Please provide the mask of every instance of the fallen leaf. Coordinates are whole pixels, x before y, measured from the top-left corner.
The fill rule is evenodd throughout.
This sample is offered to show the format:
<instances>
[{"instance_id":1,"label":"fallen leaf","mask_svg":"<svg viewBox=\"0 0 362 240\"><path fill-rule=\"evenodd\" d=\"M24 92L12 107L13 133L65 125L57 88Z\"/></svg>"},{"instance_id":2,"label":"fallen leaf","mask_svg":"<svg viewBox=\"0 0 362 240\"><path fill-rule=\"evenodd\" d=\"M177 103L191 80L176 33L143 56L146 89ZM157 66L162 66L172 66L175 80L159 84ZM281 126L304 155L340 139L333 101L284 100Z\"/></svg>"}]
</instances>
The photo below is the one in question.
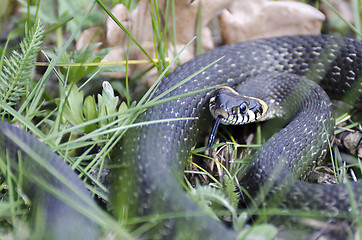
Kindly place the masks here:
<instances>
[{"instance_id":1,"label":"fallen leaf","mask_svg":"<svg viewBox=\"0 0 362 240\"><path fill-rule=\"evenodd\" d=\"M353 11L351 1L349 0L329 0L328 2L331 4L344 19L351 23L354 23ZM326 18L328 19L339 18L331 8L322 3L320 7L322 11L326 14Z\"/></svg>"},{"instance_id":2,"label":"fallen leaf","mask_svg":"<svg viewBox=\"0 0 362 240\"><path fill-rule=\"evenodd\" d=\"M208 22L227 6L232 2L232 0L200 1L179 0L175 2L175 12L176 32L177 40L175 45L176 51L171 41L168 44L168 49L167 56L171 58L175 57L174 53L179 53L192 39L196 34L198 7L201 2L202 6L202 45L202 51L205 52L215 47L214 46L210 30L207 26ZM145 0L141 0L136 8L133 12L129 12L127 8L120 4L116 5L111 11L120 22L132 35L140 44L152 58L155 58L154 39L149 1ZM107 46L113 49L103 58L102 62L123 61L126 59L126 51L120 49L127 49L128 45L128 37L111 18L107 17L106 24L107 28L106 35ZM136 60L144 60L148 58L131 40L129 48L129 59ZM191 43L182 53L179 57L181 63L185 62L195 57L195 43ZM143 76L149 87L157 79L158 75L157 70L151 70ZM133 75L137 72L144 71L149 68L151 64L140 64L136 66L130 66L128 74ZM121 78L125 77L125 72L121 73L103 73L108 76ZM159 5L161 12L165 12L166 4L166 0L160 0ZM168 31L172 33L173 29L171 18L167 22ZM168 13L171 14L171 8ZM165 25L160 27L164 29Z\"/></svg>"},{"instance_id":3,"label":"fallen leaf","mask_svg":"<svg viewBox=\"0 0 362 240\"><path fill-rule=\"evenodd\" d=\"M227 44L254 39L289 35L308 34L319 34L321 29L322 23L325 18L321 12L309 5L297 2L289 1L248 0L237 0L226 10L221 13L220 18L223 38L226 44Z\"/></svg>"},{"instance_id":4,"label":"fallen leaf","mask_svg":"<svg viewBox=\"0 0 362 240\"><path fill-rule=\"evenodd\" d=\"M87 47L92 44L98 43L102 43L104 40L104 32L102 28L98 27L93 27L83 31L77 40L76 45L76 49L79 50L83 48L83 49ZM100 46L93 51L99 51L101 48L101 46Z\"/></svg>"}]
</instances>

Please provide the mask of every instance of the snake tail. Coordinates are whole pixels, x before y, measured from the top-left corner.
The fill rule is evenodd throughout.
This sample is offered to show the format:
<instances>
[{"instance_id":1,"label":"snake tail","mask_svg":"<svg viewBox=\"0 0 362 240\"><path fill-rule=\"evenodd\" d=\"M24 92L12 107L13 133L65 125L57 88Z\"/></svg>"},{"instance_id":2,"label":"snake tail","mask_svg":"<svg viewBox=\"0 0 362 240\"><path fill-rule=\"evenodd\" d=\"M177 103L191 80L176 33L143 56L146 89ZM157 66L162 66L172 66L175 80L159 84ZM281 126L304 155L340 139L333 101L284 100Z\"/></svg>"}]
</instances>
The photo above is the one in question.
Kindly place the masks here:
<instances>
[{"instance_id":1,"label":"snake tail","mask_svg":"<svg viewBox=\"0 0 362 240\"><path fill-rule=\"evenodd\" d=\"M80 212L73 207L76 205L91 209L96 206L87 189L77 176L63 160L48 147L27 132L5 122L0 122L0 142L1 148L5 150L1 152L3 161L9 161L12 171L21 172L25 178L22 184L24 193L29 197L32 203L32 226L36 239L99 239L100 233L100 228L94 221L80 213Z\"/></svg>"}]
</instances>

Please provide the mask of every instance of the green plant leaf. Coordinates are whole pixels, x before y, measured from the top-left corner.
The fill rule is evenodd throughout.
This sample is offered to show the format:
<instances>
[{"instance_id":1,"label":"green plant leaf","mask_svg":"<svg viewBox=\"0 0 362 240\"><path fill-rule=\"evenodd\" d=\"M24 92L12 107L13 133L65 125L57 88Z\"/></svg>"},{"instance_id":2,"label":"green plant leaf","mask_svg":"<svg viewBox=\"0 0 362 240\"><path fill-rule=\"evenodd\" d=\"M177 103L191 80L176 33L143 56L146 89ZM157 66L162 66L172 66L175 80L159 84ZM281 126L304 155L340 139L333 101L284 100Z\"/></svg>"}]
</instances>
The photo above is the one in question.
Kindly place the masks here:
<instances>
[{"instance_id":1,"label":"green plant leaf","mask_svg":"<svg viewBox=\"0 0 362 240\"><path fill-rule=\"evenodd\" d=\"M72 85L70 90L69 95L67 99L67 102L64 108L63 115L67 121L74 125L80 124L80 123L84 122L83 111L83 102L84 96L83 91L79 91L78 87L76 85Z\"/></svg>"},{"instance_id":2,"label":"green plant leaf","mask_svg":"<svg viewBox=\"0 0 362 240\"><path fill-rule=\"evenodd\" d=\"M4 57L4 60L2 68L0 72L0 100L7 103L9 105L15 105L18 100L23 96L27 94L25 86L29 84L30 80L30 76L32 64L36 59L37 55L41 48L42 41L44 34L44 29L42 24L38 20L31 29L25 29L25 36L20 44L21 53L14 50L9 58ZM4 109L0 109L2 111Z\"/></svg>"},{"instance_id":3,"label":"green plant leaf","mask_svg":"<svg viewBox=\"0 0 362 240\"><path fill-rule=\"evenodd\" d=\"M99 116L106 116L117 112L117 107L119 99L118 96L114 96L114 91L112 87L109 82L105 81L102 83L103 87L102 95L98 94L98 104ZM110 118L100 122L102 126L106 125L115 119L111 118Z\"/></svg>"},{"instance_id":4,"label":"green plant leaf","mask_svg":"<svg viewBox=\"0 0 362 240\"><path fill-rule=\"evenodd\" d=\"M236 187L236 186L233 181L229 176L230 175L225 174L223 177L223 185L224 191L228 198L231 204L236 208L237 208L239 200L239 194L235 191Z\"/></svg>"},{"instance_id":5,"label":"green plant leaf","mask_svg":"<svg viewBox=\"0 0 362 240\"><path fill-rule=\"evenodd\" d=\"M274 239L278 231L277 228L270 224L261 224L253 226L249 229L244 230L239 236L239 239L271 239L269 240Z\"/></svg>"},{"instance_id":6,"label":"green plant leaf","mask_svg":"<svg viewBox=\"0 0 362 240\"><path fill-rule=\"evenodd\" d=\"M98 114L95 99L91 96L87 96L85 100L84 101L84 116L86 121L88 121L94 119L98 117ZM97 124L93 124L85 127L85 131L88 132L90 132L96 129L97 128Z\"/></svg>"}]
</instances>

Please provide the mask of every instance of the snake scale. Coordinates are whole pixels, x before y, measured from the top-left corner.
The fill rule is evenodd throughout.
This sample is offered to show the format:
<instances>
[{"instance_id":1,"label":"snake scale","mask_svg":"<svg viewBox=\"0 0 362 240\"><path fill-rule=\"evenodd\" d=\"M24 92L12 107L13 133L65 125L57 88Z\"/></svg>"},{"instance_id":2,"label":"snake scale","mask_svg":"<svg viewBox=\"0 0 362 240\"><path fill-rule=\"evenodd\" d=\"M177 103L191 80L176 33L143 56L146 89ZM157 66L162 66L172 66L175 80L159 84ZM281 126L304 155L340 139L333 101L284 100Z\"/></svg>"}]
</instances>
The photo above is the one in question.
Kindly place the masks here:
<instances>
[{"instance_id":1,"label":"snake scale","mask_svg":"<svg viewBox=\"0 0 362 240\"><path fill-rule=\"evenodd\" d=\"M326 185L307 183L302 181L325 154L334 125L334 120L331 99L343 100L351 104L361 103L362 83L359 79L362 72L362 42L353 39L323 35L274 38L246 42L220 47L199 56L177 68L164 79L158 87L155 96L159 95L189 76L215 61L216 62L167 94L163 99L221 84L234 88L241 94L262 99L268 104L269 110L265 119L277 117L287 124L282 130L271 137L255 154L245 173L240 174L240 181L244 188L253 198L271 206L275 204L284 207L309 210L318 209L330 210L335 213L351 211L350 195L345 184ZM114 161L124 166L112 172L113 178L111 202L117 218L139 216L159 216L150 219L154 225L143 237L147 239L173 238L196 239L237 239L237 233L226 227L197 206L186 194L181 183L186 160L190 150L202 134L210 131L213 122L208 109L208 103L212 91L205 91L154 106L146 110L136 121L147 121L187 117L194 117L195 119L171 121L129 129L115 150ZM361 206L362 184L357 182L351 184L356 202ZM250 206L250 199L241 193L240 207ZM260 197L260 188L267 194L266 199ZM12 149L13 145L8 141L6 146ZM2 133L8 127L1 126Z\"/></svg>"}]
</instances>

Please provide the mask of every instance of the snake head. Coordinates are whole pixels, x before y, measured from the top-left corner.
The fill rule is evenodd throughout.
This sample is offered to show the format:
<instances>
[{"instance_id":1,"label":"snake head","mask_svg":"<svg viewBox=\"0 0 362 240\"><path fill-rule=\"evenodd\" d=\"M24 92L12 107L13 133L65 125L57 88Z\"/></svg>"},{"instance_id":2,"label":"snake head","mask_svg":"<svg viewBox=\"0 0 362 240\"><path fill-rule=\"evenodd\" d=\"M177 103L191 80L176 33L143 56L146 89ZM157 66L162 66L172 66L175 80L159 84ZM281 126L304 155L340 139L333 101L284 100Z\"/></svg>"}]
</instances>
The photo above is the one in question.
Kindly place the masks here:
<instances>
[{"instance_id":1,"label":"snake head","mask_svg":"<svg viewBox=\"0 0 362 240\"><path fill-rule=\"evenodd\" d=\"M212 115L215 119L219 118L221 123L225 125L241 125L260 120L265 114L267 110L267 104L262 100L257 98L244 96L239 94L233 89L229 87L221 87L214 92L211 96L209 103L209 108Z\"/></svg>"}]
</instances>

